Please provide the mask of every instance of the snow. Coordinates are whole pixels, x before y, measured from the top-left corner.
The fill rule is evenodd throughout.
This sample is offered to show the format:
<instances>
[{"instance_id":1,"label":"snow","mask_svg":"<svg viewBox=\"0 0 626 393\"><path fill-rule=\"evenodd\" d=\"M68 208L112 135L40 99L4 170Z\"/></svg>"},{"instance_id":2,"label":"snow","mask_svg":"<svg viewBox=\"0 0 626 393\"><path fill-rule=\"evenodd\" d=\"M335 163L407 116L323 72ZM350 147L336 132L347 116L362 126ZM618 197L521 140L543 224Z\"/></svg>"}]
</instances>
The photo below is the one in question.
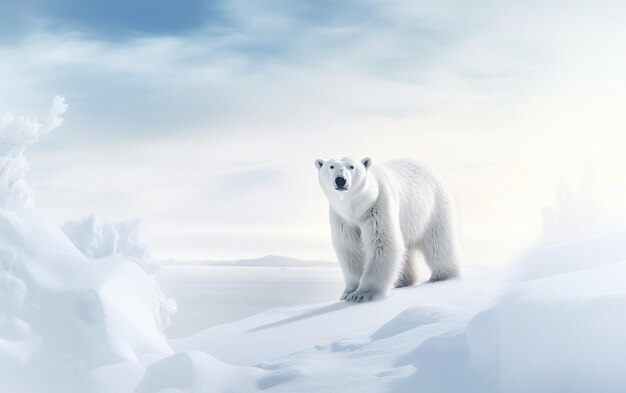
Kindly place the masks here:
<instances>
[{"instance_id":1,"label":"snow","mask_svg":"<svg viewBox=\"0 0 626 393\"><path fill-rule=\"evenodd\" d=\"M26 382L34 392L43 386L68 391L66 384L74 385L74 380L80 384L88 370L98 366L123 361L145 360L172 353L161 331L167 323L173 304L165 299L152 276L148 275L133 262L121 256L113 255L97 259L87 258L67 239L61 231L33 208L16 212L0 211L0 249L3 256L0 271L3 293L8 294L2 308L3 325L0 348L0 358L5 366L0 374L4 378L15 377L24 379L15 383ZM28 380L28 375L39 375L36 380Z\"/></svg>"},{"instance_id":2,"label":"snow","mask_svg":"<svg viewBox=\"0 0 626 393\"><path fill-rule=\"evenodd\" d=\"M140 219L127 219L114 225L109 223L100 223L96 215L93 214L82 220L70 221L64 224L62 228L66 235L83 254L91 258L99 258L113 254L122 255L135 262L148 274L154 274L160 269L160 265L152 256L148 246L141 239L141 231L142 223Z\"/></svg>"},{"instance_id":3,"label":"snow","mask_svg":"<svg viewBox=\"0 0 626 393\"><path fill-rule=\"evenodd\" d=\"M626 388L623 371L626 366L626 339L623 334L626 328L626 317L623 312L626 302L624 279L626 275L626 261L594 268L590 271L580 270L525 282L515 287L504 296L495 307L487 310L472 320L468 329L470 355L474 356L473 363L481 366L483 370L499 370L487 382L492 385L499 380L501 389L508 392L539 391L556 392L560 391L579 392L597 391L608 392L623 392ZM496 342L491 337L499 337Z\"/></svg>"},{"instance_id":4,"label":"snow","mask_svg":"<svg viewBox=\"0 0 626 393\"><path fill-rule=\"evenodd\" d=\"M17 116L9 111L0 117L0 207L11 210L34 206L33 192L24 177L30 168L23 155L23 152L26 146L39 140L40 136L48 133L55 128L61 125L63 120L60 116L68 109L63 97L58 96L53 99L52 106L44 117L44 123L39 123L37 117Z\"/></svg>"},{"instance_id":5,"label":"snow","mask_svg":"<svg viewBox=\"0 0 626 393\"><path fill-rule=\"evenodd\" d=\"M41 136L47 134L52 130L60 126L63 122L62 115L66 112L68 107L65 103L65 99L60 96L56 96L53 100L52 104L48 111L43 117L43 123L39 122L37 117L21 116L17 116L10 112L6 112L0 119L0 140L2 144L10 147L28 145L38 141Z\"/></svg>"},{"instance_id":6,"label":"snow","mask_svg":"<svg viewBox=\"0 0 626 393\"><path fill-rule=\"evenodd\" d=\"M90 372L95 368L121 362L144 362L154 360L173 353L162 332L176 306L162 294L154 278L139 267L135 260L111 250L94 258L81 252L66 234L33 206L32 191L24 179L28 166L23 155L26 145L36 141L38 137L61 123L58 115L66 110L62 98L56 97L46 121L41 125L31 118L5 116L0 136L5 166L0 169L2 203L0 209L0 289L2 296L0 313L0 391L33 392L83 392L91 390ZM128 237L133 228L126 226L119 232Z\"/></svg>"},{"instance_id":7,"label":"snow","mask_svg":"<svg viewBox=\"0 0 626 393\"><path fill-rule=\"evenodd\" d=\"M626 327L626 289L623 282L626 277L626 231L536 248L528 253L508 275L498 271L474 273L464 280L422 285L395 291L384 301L360 305L337 302L270 311L232 324L218 326L181 340L172 340L175 351L202 350L232 365L256 367L289 376L269 391L413 392L418 388L431 392L518 392L536 391L553 392L624 391L626 384L621 370L626 366L626 341L622 333ZM593 255L594 259L583 268L579 261ZM532 275L519 274L527 268L536 273Z\"/></svg>"},{"instance_id":8,"label":"snow","mask_svg":"<svg viewBox=\"0 0 626 393\"><path fill-rule=\"evenodd\" d=\"M393 290L389 297L377 302L360 304L332 301L271 309L233 322L212 326L185 337L167 339L164 332L177 306L162 293L154 274L159 268L141 238L140 221L132 220L114 224L100 223L95 216L65 224L62 230L35 208L32 190L25 179L29 167L23 155L25 147L60 124L67 105L58 96L41 124L34 118L7 114L0 118L0 392L96 392L100 393L213 392L418 392L626 392L623 371L626 367L626 231L603 226L601 211L596 203L591 215L580 211L586 204L570 203L572 194L561 193L554 208L546 210L546 236L537 246L527 251L513 267L479 271L469 268L466 278ZM235 270L254 272L252 278L281 272L287 277L296 277L294 271L309 272L322 270L340 275L339 269L304 267L282 268L243 262ZM284 297L297 297L307 286L258 286ZM203 307L209 307L215 299L198 292ZM181 266L176 269L221 269L217 267ZM181 305L192 304L191 298L182 297ZM234 274L232 280L242 279L246 274Z\"/></svg>"},{"instance_id":9,"label":"snow","mask_svg":"<svg viewBox=\"0 0 626 393\"><path fill-rule=\"evenodd\" d=\"M269 388L278 381L269 374L276 374L254 367L232 367L203 352L191 351L176 354L152 364L146 371L145 376L137 388L136 393L149 393L159 391L165 388L171 388L184 389L189 392L199 393L224 391L233 392L253 391L259 388ZM202 371L211 371L206 373Z\"/></svg>"}]
</instances>

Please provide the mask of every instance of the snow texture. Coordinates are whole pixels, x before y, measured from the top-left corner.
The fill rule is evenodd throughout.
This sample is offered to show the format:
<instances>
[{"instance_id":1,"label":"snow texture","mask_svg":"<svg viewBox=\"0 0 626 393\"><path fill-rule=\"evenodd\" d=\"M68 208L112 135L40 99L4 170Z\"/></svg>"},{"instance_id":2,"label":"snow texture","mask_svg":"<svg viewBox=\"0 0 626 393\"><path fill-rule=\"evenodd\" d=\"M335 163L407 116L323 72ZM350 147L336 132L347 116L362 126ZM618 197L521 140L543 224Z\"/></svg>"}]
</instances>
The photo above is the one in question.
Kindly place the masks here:
<instances>
[{"instance_id":1,"label":"snow texture","mask_svg":"<svg viewBox=\"0 0 626 393\"><path fill-rule=\"evenodd\" d=\"M78 221L71 221L64 224L62 228L65 233L85 256L92 258L100 258L112 255L121 255L135 262L148 274L154 274L160 269L160 265L153 257L148 247L141 239L141 233L142 223L140 219L127 219L114 225L109 223L101 224L95 214L93 214L82 220Z\"/></svg>"},{"instance_id":2,"label":"snow texture","mask_svg":"<svg viewBox=\"0 0 626 393\"><path fill-rule=\"evenodd\" d=\"M33 191L24 178L30 168L23 155L24 147L39 140L40 136L48 133L62 124L61 115L66 112L67 106L63 97L58 96L54 98L51 108L40 123L36 117L18 116L8 112L0 117L0 208L15 210L34 206Z\"/></svg>"},{"instance_id":3,"label":"snow texture","mask_svg":"<svg viewBox=\"0 0 626 393\"><path fill-rule=\"evenodd\" d=\"M154 278L138 267L137 260L148 251L138 246L137 224L133 222L122 223L115 227L116 246L104 252L102 247L97 258L83 254L63 232L34 207L32 190L24 178L29 167L23 155L26 145L37 141L39 137L62 123L60 116L66 109L63 98L57 97L42 124L35 119L7 114L2 119L0 130L3 151L0 160L0 392L82 392L97 391L91 371L103 366L130 362L138 364L157 359L173 353L162 332L176 306L162 294Z\"/></svg>"}]
</instances>

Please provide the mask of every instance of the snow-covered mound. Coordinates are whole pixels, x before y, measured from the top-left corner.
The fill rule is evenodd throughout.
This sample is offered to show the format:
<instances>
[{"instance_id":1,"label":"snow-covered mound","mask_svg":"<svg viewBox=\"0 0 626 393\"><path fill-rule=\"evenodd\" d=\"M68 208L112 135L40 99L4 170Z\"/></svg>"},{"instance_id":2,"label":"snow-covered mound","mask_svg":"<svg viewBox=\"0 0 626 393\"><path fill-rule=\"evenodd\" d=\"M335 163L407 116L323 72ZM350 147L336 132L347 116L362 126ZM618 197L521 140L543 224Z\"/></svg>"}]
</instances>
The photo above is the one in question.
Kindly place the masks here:
<instances>
[{"instance_id":1,"label":"snow-covered mound","mask_svg":"<svg viewBox=\"0 0 626 393\"><path fill-rule=\"evenodd\" d=\"M466 333L468 360L457 375L460 387L470 384L477 387L475 391L527 392L531 391L554 392L626 392L626 380L623 373L626 366L626 288L626 260L601 266L527 281L514 287L493 307L476 316L470 323ZM415 381L423 376L418 373L414 377Z\"/></svg>"},{"instance_id":2,"label":"snow-covered mound","mask_svg":"<svg viewBox=\"0 0 626 393\"><path fill-rule=\"evenodd\" d=\"M60 116L66 109L63 98L57 97L43 124L36 119L5 115L0 122L0 392L89 392L97 389L92 371L104 366L131 362L138 365L173 353L162 333L176 304L164 298L154 279L139 267L136 260L115 251L129 249L128 245L112 248L95 256L80 251L62 230L34 208L33 194L24 177L29 168L23 154L26 145L37 141L40 136L61 124ZM134 231L131 227L118 229L117 234ZM130 237L125 233L120 239Z\"/></svg>"}]
</instances>

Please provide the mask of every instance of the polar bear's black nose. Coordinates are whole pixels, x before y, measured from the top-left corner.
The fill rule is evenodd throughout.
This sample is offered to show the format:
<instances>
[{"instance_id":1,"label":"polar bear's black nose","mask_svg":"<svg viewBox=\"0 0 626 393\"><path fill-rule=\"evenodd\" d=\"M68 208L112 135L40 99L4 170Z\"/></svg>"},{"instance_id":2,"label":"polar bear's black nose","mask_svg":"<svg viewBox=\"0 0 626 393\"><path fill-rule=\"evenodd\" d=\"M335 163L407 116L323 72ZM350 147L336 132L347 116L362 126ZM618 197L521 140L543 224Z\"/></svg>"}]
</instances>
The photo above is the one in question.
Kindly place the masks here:
<instances>
[{"instance_id":1,"label":"polar bear's black nose","mask_svg":"<svg viewBox=\"0 0 626 393\"><path fill-rule=\"evenodd\" d=\"M335 178L335 182L338 187L343 187L345 185L346 181L346 179L340 176Z\"/></svg>"}]
</instances>

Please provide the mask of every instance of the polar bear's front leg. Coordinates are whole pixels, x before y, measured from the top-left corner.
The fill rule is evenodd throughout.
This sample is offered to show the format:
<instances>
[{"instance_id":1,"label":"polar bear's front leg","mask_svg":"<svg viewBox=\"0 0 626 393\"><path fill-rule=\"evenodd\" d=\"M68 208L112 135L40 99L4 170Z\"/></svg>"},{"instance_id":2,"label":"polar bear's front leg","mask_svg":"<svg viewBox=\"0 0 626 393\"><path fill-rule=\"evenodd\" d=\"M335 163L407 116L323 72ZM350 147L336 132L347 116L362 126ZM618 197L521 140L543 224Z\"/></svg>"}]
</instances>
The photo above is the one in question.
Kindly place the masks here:
<instances>
[{"instance_id":1,"label":"polar bear's front leg","mask_svg":"<svg viewBox=\"0 0 626 393\"><path fill-rule=\"evenodd\" d=\"M353 292L357 289L364 267L364 257L361 245L361 237L359 228L348 224L335 213L331 209L330 216L331 230L333 243L340 267L341 267L345 283L345 289L341 296L340 300L344 300Z\"/></svg>"},{"instance_id":2,"label":"polar bear's front leg","mask_svg":"<svg viewBox=\"0 0 626 393\"><path fill-rule=\"evenodd\" d=\"M404 246L398 220L391 217L397 217L397 210L388 208L382 210L380 204L376 204L369 210L361 229L366 264L357 289L346 297L348 301L359 302L365 302L383 297L392 286L398 275L403 258Z\"/></svg>"}]
</instances>

